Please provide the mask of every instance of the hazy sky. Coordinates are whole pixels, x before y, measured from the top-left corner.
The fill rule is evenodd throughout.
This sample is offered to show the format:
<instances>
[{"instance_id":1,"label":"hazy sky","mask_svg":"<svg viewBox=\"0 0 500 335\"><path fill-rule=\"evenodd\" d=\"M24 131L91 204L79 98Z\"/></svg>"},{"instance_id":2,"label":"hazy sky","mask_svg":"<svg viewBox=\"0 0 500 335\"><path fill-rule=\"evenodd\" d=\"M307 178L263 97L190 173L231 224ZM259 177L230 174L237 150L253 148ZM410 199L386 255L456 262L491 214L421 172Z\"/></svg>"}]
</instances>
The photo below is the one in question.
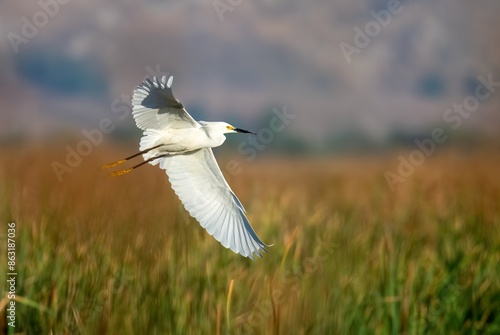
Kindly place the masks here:
<instances>
[{"instance_id":1,"label":"hazy sky","mask_svg":"<svg viewBox=\"0 0 500 335\"><path fill-rule=\"evenodd\" d=\"M298 115L289 130L314 137L347 127L359 127L371 135L383 137L395 127L408 131L442 122L446 110L475 92L479 76L491 76L499 82L500 31L498 21L500 3L494 0L481 2L459 1L297 1L182 1L124 1L42 0L38 2L2 2L0 16L0 132L44 132L60 126L81 127L96 124L104 117L113 117L112 104L117 99L126 101L133 89L146 76L157 72L174 74L174 93L195 116L213 120L227 119L250 123L259 121L264 111L285 106ZM500 133L499 113L500 89L493 93L462 125L479 130L484 133ZM130 117L119 124L125 127L134 125Z\"/></svg>"}]
</instances>

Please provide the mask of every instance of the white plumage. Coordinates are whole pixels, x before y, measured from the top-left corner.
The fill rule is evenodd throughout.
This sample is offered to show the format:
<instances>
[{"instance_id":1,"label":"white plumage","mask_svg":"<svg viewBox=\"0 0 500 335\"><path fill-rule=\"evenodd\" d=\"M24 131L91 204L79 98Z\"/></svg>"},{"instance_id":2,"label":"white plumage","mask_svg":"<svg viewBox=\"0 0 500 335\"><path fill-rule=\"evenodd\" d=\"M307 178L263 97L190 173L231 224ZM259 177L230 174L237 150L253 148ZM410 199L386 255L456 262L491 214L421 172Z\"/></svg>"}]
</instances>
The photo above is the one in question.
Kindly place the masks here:
<instances>
[{"instance_id":1,"label":"white plumage","mask_svg":"<svg viewBox=\"0 0 500 335\"><path fill-rule=\"evenodd\" d=\"M110 168L142 153L145 161L136 167L148 162L153 165L158 164L167 174L172 187L186 209L201 225L211 235L225 247L246 257L253 258L254 253L261 256L261 252L266 251L266 245L260 240L247 219L244 207L233 192L221 173L211 148L221 145L225 139L225 134L238 132L247 133L251 132L234 127L224 122L198 122L193 119L178 100L174 96L171 89L173 77L146 79L135 89L132 101L133 109L133 116L138 127L145 131L140 143L140 153L106 166ZM129 172L134 168L113 173L119 175Z\"/></svg>"}]
</instances>

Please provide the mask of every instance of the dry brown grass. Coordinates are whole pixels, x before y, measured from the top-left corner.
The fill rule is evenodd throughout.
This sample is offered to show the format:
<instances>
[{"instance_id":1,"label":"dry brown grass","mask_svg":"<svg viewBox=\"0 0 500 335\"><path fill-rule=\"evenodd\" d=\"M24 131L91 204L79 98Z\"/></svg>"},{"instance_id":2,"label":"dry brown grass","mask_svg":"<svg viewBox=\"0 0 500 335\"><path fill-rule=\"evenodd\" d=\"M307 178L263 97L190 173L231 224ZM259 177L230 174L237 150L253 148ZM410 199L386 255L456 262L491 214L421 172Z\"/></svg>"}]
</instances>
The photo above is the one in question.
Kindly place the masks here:
<instances>
[{"instance_id":1,"label":"dry brown grass","mask_svg":"<svg viewBox=\"0 0 500 335\"><path fill-rule=\"evenodd\" d=\"M100 146L59 183L50 165L53 160L64 161L64 151L44 146L4 147L0 156L1 198L1 217L18 223L18 294L47 308L49 312L18 304L19 327L31 333L54 331L58 333L212 333L219 329L236 333L255 331L259 333L356 333L364 331L381 333L492 332L499 330L500 290L498 263L500 259L500 155L486 152L463 154L451 151L431 157L404 183L391 193L384 177L384 171L396 168L395 155L328 159L270 159L260 157L250 164L242 160L242 173L230 177L230 184L246 208L250 220L264 242L275 244L264 258L252 262L225 249L202 229L181 207L162 170L148 166L121 177L110 178L100 166L129 154L134 149ZM230 311L226 311L229 283L235 279ZM281 299L270 299L276 289L282 293Z\"/></svg>"}]
</instances>

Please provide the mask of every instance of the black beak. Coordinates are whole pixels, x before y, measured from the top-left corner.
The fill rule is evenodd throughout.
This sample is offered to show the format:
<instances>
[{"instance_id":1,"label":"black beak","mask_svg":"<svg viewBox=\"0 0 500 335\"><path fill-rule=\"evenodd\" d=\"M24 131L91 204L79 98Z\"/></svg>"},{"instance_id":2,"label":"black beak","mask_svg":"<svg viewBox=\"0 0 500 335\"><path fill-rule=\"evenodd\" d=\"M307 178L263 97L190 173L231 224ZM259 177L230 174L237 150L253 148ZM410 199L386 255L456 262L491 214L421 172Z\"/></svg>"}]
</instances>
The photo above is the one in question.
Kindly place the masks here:
<instances>
[{"instance_id":1,"label":"black beak","mask_svg":"<svg viewBox=\"0 0 500 335\"><path fill-rule=\"evenodd\" d=\"M257 135L257 134L250 131L238 128L234 128L234 132L235 131L239 133L247 133L255 135Z\"/></svg>"}]
</instances>

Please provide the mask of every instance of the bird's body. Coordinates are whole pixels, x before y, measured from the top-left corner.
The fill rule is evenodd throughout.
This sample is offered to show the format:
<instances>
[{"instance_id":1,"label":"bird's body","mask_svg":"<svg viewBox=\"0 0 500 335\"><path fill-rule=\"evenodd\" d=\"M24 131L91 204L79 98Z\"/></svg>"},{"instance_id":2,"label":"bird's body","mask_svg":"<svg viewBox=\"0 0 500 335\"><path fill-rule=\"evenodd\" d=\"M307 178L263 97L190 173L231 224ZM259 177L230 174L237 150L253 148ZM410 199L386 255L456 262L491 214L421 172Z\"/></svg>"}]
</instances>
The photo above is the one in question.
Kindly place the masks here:
<instances>
[{"instance_id":1,"label":"bird's body","mask_svg":"<svg viewBox=\"0 0 500 335\"><path fill-rule=\"evenodd\" d=\"M266 246L257 236L246 217L244 208L225 180L217 164L211 148L222 145L226 138L225 133L251 133L222 122L214 122L196 121L189 115L180 102L175 99L171 89L173 77L165 77L159 78L147 79L135 89L132 101L134 118L138 127L144 130L144 135L140 141L140 152L123 160L106 165L105 168L115 166L139 155L143 156L146 161L131 168L116 172L112 175L122 175L146 163L159 166L166 171L172 187L189 213L213 236L226 247L244 256L252 258L254 253L261 256L260 251L266 251Z\"/></svg>"},{"instance_id":2,"label":"bird's body","mask_svg":"<svg viewBox=\"0 0 500 335\"><path fill-rule=\"evenodd\" d=\"M145 159L152 157L159 154L179 154L204 148L213 148L222 145L226 138L222 133L212 131L214 130L213 124L207 124L203 121L198 128L182 128L178 129L168 128L159 130L153 129L146 130L145 135L141 141L140 150L145 150L155 146L161 144L162 146L143 155Z\"/></svg>"}]
</instances>

